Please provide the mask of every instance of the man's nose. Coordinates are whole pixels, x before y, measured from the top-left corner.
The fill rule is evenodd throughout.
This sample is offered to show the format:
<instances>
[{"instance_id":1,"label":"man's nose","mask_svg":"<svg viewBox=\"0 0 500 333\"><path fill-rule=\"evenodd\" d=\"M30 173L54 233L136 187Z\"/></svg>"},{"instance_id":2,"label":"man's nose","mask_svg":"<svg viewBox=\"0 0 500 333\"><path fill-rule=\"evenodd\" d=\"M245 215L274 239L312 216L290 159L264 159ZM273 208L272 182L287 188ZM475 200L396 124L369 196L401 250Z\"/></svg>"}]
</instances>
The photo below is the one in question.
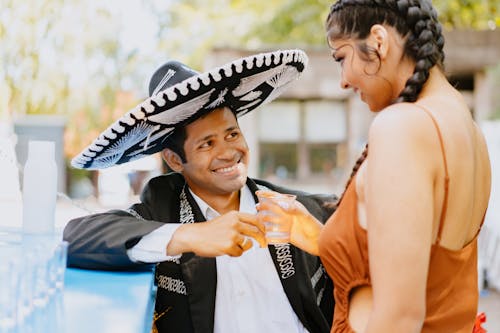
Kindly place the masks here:
<instances>
[{"instance_id":1,"label":"man's nose","mask_svg":"<svg viewBox=\"0 0 500 333\"><path fill-rule=\"evenodd\" d=\"M217 157L220 159L226 160L230 160L234 158L236 151L236 150L230 143L226 143L222 145L221 145L218 150L217 153Z\"/></svg>"}]
</instances>

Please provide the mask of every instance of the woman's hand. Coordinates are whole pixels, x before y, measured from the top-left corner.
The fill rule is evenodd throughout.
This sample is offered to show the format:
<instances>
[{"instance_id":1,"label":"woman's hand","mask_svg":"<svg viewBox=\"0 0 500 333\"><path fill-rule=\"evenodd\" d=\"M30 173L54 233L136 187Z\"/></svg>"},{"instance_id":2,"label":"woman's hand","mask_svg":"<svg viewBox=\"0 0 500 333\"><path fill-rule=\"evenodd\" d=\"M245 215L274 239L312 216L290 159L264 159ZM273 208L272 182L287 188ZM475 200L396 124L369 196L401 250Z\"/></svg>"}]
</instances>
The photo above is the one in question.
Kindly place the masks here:
<instances>
[{"instance_id":1,"label":"woman's hand","mask_svg":"<svg viewBox=\"0 0 500 333\"><path fill-rule=\"evenodd\" d=\"M323 225L313 216L309 212L301 203L295 200L291 202L280 204L270 200L266 200L257 204L258 215L258 220L264 224L270 222L282 226L282 229L288 229L290 232L290 243L314 255L318 255L318 237Z\"/></svg>"}]
</instances>

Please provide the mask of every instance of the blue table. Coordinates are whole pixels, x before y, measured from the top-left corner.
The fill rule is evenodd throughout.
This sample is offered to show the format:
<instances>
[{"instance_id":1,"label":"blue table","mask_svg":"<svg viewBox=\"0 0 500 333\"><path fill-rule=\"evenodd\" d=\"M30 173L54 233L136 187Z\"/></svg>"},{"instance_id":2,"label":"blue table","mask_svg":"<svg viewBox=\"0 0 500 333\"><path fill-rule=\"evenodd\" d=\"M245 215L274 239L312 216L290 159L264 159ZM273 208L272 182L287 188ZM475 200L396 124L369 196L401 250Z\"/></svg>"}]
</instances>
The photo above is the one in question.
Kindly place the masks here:
<instances>
[{"instance_id":1,"label":"blue table","mask_svg":"<svg viewBox=\"0 0 500 333\"><path fill-rule=\"evenodd\" d=\"M63 296L64 320L65 331L73 333L134 333L151 332L151 328L154 308L155 289L153 284L154 278L153 272L120 272L98 271L68 268L65 277L65 284Z\"/></svg>"}]
</instances>

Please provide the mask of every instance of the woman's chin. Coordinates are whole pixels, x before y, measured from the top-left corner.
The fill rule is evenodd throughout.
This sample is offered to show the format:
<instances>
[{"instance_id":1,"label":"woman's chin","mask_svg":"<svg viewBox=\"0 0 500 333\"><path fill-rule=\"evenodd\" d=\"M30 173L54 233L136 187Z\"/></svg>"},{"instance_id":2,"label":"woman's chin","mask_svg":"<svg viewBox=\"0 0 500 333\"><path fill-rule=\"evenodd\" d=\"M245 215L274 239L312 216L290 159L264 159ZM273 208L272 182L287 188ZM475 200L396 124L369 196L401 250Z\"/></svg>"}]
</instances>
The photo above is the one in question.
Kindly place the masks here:
<instances>
[{"instance_id":1,"label":"woman's chin","mask_svg":"<svg viewBox=\"0 0 500 333\"><path fill-rule=\"evenodd\" d=\"M377 113L378 112L382 110L382 108L380 108L380 107L368 104L368 106L371 112Z\"/></svg>"}]
</instances>

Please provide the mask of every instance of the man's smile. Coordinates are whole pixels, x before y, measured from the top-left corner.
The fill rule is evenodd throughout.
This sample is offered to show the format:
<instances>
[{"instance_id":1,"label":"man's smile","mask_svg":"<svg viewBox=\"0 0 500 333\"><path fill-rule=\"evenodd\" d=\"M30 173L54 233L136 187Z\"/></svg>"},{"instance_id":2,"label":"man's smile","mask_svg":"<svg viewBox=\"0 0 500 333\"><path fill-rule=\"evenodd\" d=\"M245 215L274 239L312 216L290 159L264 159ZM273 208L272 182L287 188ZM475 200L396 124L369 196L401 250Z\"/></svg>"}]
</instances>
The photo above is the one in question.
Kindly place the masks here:
<instances>
[{"instance_id":1,"label":"man's smile","mask_svg":"<svg viewBox=\"0 0 500 333\"><path fill-rule=\"evenodd\" d=\"M220 167L212 170L213 173L220 174L230 174L238 171L238 168L241 162L241 160L238 160L235 164L228 166Z\"/></svg>"}]
</instances>

